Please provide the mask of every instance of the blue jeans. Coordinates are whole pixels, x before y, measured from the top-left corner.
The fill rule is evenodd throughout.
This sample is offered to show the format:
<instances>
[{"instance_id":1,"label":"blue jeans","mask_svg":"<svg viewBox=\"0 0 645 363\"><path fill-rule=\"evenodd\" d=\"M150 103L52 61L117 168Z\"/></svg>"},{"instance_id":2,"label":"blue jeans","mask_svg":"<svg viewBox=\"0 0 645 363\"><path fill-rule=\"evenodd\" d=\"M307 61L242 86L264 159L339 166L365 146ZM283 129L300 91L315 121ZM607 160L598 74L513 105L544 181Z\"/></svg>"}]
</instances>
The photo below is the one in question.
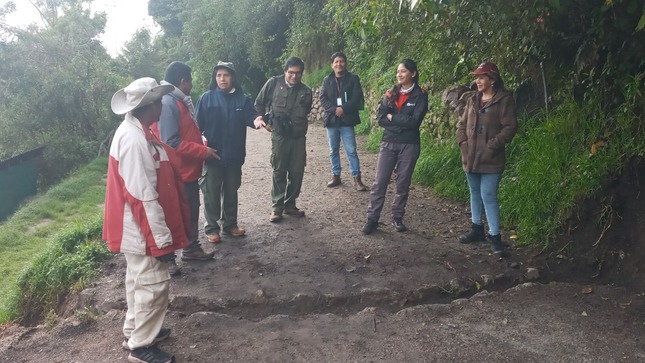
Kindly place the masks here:
<instances>
[{"instance_id":1,"label":"blue jeans","mask_svg":"<svg viewBox=\"0 0 645 363\"><path fill-rule=\"evenodd\" d=\"M470 191L470 198L472 222L481 225L482 223L482 213L484 209L489 227L489 233L491 236L500 234L500 221L499 204L497 199L499 184L501 177L501 173L466 173L466 175Z\"/></svg>"},{"instance_id":2,"label":"blue jeans","mask_svg":"<svg viewBox=\"0 0 645 363\"><path fill-rule=\"evenodd\" d=\"M327 127L327 136L330 152L331 171L333 175L341 175L340 151L340 142L342 138L344 148L348 158L351 175L354 177L361 175L358 155L356 149L356 141L354 127L348 126L343 126L339 127Z\"/></svg>"}]
</instances>

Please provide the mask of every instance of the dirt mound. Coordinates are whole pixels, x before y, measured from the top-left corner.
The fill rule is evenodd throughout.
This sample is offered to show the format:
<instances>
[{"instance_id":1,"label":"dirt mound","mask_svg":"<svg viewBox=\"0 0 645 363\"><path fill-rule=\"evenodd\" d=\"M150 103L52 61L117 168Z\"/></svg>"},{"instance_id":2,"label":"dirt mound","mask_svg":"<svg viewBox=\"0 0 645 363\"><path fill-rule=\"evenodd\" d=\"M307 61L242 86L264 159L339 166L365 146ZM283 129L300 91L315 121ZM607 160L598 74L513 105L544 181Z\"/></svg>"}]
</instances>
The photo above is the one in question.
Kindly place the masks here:
<instances>
[{"instance_id":1,"label":"dirt mound","mask_svg":"<svg viewBox=\"0 0 645 363\"><path fill-rule=\"evenodd\" d=\"M641 195L641 182L645 182L645 160L641 158L633 158L618 176L608 184L604 190L597 196L581 203L576 212L565 224L565 228L550 250L536 257L536 263L544 267L545 276L550 280L586 283L614 284L642 291L645 290L645 269L642 264L645 259L645 195Z\"/></svg>"}]
</instances>

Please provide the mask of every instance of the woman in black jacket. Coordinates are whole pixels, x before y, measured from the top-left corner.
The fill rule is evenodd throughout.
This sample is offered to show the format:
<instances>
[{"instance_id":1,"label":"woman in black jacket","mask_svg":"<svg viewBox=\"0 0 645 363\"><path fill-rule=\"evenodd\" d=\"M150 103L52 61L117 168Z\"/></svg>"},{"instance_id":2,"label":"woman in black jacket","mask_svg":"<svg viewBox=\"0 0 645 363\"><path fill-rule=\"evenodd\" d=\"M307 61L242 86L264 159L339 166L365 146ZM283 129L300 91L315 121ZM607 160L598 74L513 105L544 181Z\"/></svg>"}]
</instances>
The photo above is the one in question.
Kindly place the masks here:
<instances>
[{"instance_id":1,"label":"woman in black jacket","mask_svg":"<svg viewBox=\"0 0 645 363\"><path fill-rule=\"evenodd\" d=\"M392 223L398 233L407 230L402 220L403 219L413 172L420 153L420 126L428 110L428 97L426 91L418 85L419 74L416 63L412 60L406 59L399 63L397 70L397 84L383 96L377 112L378 123L384 130L378 158L375 180L371 188L370 199L367 214L367 221L362 228L363 234L370 234L376 230L383 206L388 184L394 170L396 169L396 192L392 207Z\"/></svg>"}]
</instances>

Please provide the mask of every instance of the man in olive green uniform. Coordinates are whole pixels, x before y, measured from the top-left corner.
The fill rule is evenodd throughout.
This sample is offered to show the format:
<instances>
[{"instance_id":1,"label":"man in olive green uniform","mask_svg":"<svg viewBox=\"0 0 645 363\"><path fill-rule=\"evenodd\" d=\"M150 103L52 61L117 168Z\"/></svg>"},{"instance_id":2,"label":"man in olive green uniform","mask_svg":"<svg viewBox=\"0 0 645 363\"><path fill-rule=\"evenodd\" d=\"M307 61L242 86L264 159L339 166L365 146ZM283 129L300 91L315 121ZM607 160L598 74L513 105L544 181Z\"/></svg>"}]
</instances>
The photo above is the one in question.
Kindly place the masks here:
<instances>
[{"instance_id":1,"label":"man in olive green uniform","mask_svg":"<svg viewBox=\"0 0 645 363\"><path fill-rule=\"evenodd\" d=\"M269 119L272 143L271 163L273 168L272 187L271 195L273 212L270 217L270 222L276 223L281 221L284 214L292 216L303 217L305 212L297 208L296 201L300 193L306 162L306 135L308 127L308 121L307 116L311 110L312 104L312 90L300 81L304 70L304 62L296 57L290 57L286 62L283 75L273 77L267 81L256 98L255 105L256 111L262 114L270 113Z\"/></svg>"}]
</instances>

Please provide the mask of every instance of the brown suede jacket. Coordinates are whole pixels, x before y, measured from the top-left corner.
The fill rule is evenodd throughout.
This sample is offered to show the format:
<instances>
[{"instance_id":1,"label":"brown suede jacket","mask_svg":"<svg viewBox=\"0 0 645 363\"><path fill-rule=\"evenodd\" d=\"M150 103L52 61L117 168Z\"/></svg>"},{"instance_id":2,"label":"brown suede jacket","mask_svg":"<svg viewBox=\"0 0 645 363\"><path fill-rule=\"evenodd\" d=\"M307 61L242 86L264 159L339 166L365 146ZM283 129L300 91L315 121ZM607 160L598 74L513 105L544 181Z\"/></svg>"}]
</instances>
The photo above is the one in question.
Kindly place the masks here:
<instances>
[{"instance_id":1,"label":"brown suede jacket","mask_svg":"<svg viewBox=\"0 0 645 363\"><path fill-rule=\"evenodd\" d=\"M462 156L463 171L475 173L500 173L504 170L505 162L505 145L511 142L517 130L517 117L514 99L510 93L500 89L484 106L480 108L481 93L477 92L467 97L466 109L457 126L456 140L461 150Z\"/></svg>"}]
</instances>

